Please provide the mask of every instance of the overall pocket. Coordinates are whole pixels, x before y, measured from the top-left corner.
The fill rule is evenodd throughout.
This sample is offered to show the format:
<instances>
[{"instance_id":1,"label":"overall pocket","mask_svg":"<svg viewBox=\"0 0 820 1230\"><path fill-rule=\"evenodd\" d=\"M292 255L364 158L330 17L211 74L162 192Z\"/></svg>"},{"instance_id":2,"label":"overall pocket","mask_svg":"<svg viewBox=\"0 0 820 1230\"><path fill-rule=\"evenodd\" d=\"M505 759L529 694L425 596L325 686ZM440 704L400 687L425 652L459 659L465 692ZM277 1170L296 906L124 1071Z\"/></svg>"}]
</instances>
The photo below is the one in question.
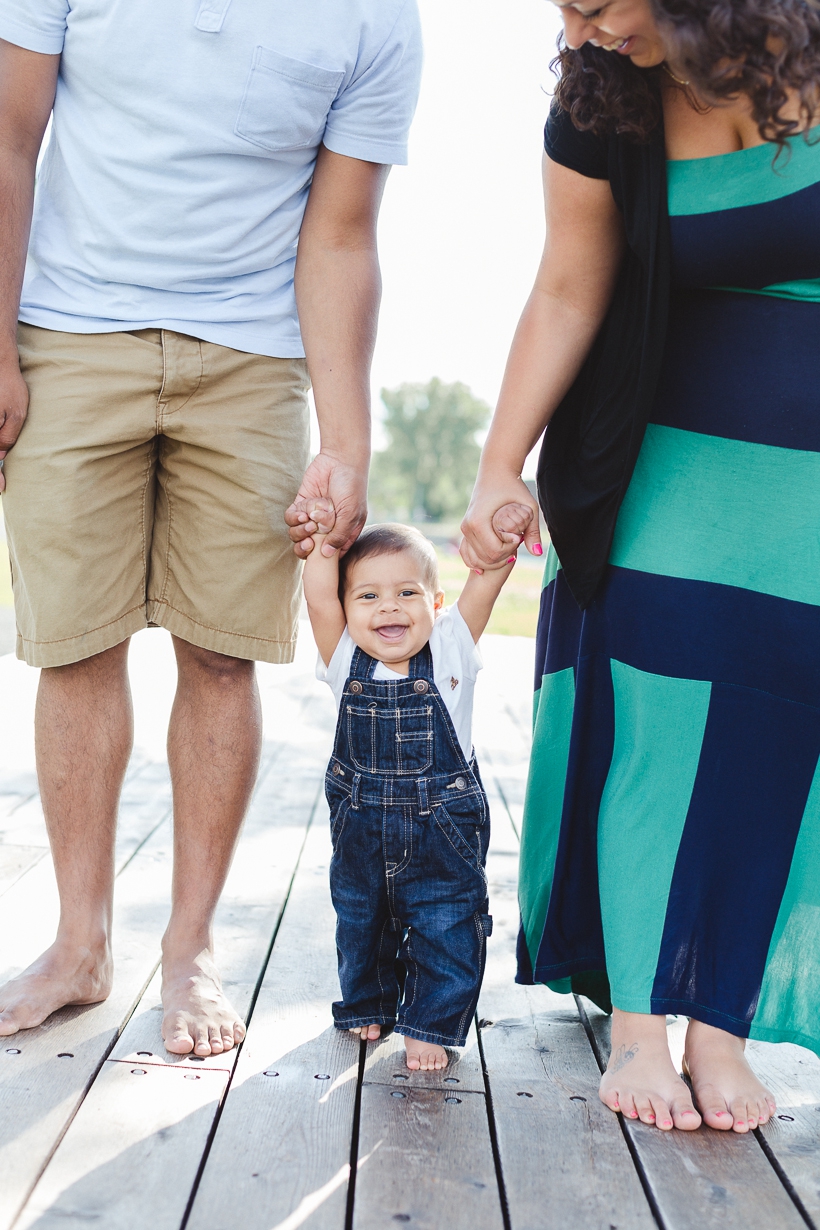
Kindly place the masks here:
<instances>
[{"instance_id":1,"label":"overall pocket","mask_svg":"<svg viewBox=\"0 0 820 1230\"><path fill-rule=\"evenodd\" d=\"M358 770L388 776L417 774L429 768L433 757L433 737L432 706L415 707L411 710L346 704L347 737L352 760Z\"/></svg>"},{"instance_id":2,"label":"overall pocket","mask_svg":"<svg viewBox=\"0 0 820 1230\"><path fill-rule=\"evenodd\" d=\"M286 56L260 45L255 50L251 69L235 127L236 135L264 149L275 152L303 149L318 145L324 131L328 113L344 77L344 72L317 67Z\"/></svg>"},{"instance_id":3,"label":"overall pocket","mask_svg":"<svg viewBox=\"0 0 820 1230\"><path fill-rule=\"evenodd\" d=\"M486 879L484 868L489 838L489 827L484 822L482 813L478 808L471 814L457 812L453 814L441 803L432 809L435 820L444 837L452 848L470 868Z\"/></svg>"}]
</instances>

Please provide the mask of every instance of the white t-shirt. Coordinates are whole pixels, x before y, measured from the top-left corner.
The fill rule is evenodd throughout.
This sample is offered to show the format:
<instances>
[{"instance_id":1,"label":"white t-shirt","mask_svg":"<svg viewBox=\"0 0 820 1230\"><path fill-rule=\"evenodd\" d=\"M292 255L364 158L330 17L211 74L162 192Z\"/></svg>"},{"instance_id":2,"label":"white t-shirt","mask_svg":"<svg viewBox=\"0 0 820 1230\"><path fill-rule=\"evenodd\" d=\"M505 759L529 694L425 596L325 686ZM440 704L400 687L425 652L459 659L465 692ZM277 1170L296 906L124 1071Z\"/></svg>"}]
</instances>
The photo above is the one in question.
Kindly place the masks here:
<instances>
[{"instance_id":1,"label":"white t-shirt","mask_svg":"<svg viewBox=\"0 0 820 1230\"><path fill-rule=\"evenodd\" d=\"M28 262L20 315L27 324L86 334L162 326L245 352L284 357L303 356L293 285L296 247L318 148L374 163L403 163L422 67L417 0L4 0L0 4L0 38L32 51L61 56L50 141L39 173Z\"/></svg>"},{"instance_id":2,"label":"white t-shirt","mask_svg":"<svg viewBox=\"0 0 820 1230\"><path fill-rule=\"evenodd\" d=\"M475 684L478 671L484 666L477 647L457 605L444 610L436 620L429 641L433 664L434 683L441 695L450 714L460 744L468 763L472 755L472 715ZM319 658L316 673L318 678L328 683L334 694L338 708L341 702L356 646L346 627L328 666ZM379 661L372 676L376 680L393 680L406 678Z\"/></svg>"}]
</instances>

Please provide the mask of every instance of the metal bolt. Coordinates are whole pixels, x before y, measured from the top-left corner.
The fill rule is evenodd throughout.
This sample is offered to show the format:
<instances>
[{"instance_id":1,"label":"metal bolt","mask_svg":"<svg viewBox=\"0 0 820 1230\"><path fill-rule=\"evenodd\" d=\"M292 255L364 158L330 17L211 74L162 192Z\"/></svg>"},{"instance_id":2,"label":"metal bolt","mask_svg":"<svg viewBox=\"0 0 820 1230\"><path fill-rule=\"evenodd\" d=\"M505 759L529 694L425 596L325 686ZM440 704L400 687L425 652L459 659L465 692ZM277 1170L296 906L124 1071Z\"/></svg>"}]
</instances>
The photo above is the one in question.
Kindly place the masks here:
<instances>
[{"instance_id":1,"label":"metal bolt","mask_svg":"<svg viewBox=\"0 0 820 1230\"><path fill-rule=\"evenodd\" d=\"M19 1055L22 1051L18 1048L7 1048L5 1053L12 1055Z\"/></svg>"},{"instance_id":2,"label":"metal bolt","mask_svg":"<svg viewBox=\"0 0 820 1230\"><path fill-rule=\"evenodd\" d=\"M395 1098L404 1098L407 1096L405 1092L400 1090L391 1091L391 1096Z\"/></svg>"},{"instance_id":3,"label":"metal bolt","mask_svg":"<svg viewBox=\"0 0 820 1230\"><path fill-rule=\"evenodd\" d=\"M409 1080L409 1075L401 1073L396 1073L398 1074L394 1074L394 1079L398 1080L405 1081Z\"/></svg>"},{"instance_id":4,"label":"metal bolt","mask_svg":"<svg viewBox=\"0 0 820 1230\"><path fill-rule=\"evenodd\" d=\"M794 1122L794 1117L790 1115L780 1114L777 1116L779 1120L789 1122Z\"/></svg>"},{"instance_id":5,"label":"metal bolt","mask_svg":"<svg viewBox=\"0 0 820 1230\"><path fill-rule=\"evenodd\" d=\"M139 1051L137 1053L138 1057L152 1057L153 1053L149 1051Z\"/></svg>"},{"instance_id":6,"label":"metal bolt","mask_svg":"<svg viewBox=\"0 0 820 1230\"><path fill-rule=\"evenodd\" d=\"M184 1075L184 1079L191 1080L197 1080L201 1079L200 1074L196 1073L187 1073Z\"/></svg>"},{"instance_id":7,"label":"metal bolt","mask_svg":"<svg viewBox=\"0 0 820 1230\"><path fill-rule=\"evenodd\" d=\"M427 692L429 688L429 685L427 681L423 679L417 679L414 684L414 691L418 694L423 694Z\"/></svg>"},{"instance_id":8,"label":"metal bolt","mask_svg":"<svg viewBox=\"0 0 820 1230\"><path fill-rule=\"evenodd\" d=\"M518 1097L528 1098L532 1098L533 1094L529 1092L523 1091L517 1093Z\"/></svg>"},{"instance_id":9,"label":"metal bolt","mask_svg":"<svg viewBox=\"0 0 820 1230\"><path fill-rule=\"evenodd\" d=\"M453 1084L460 1083L459 1078L451 1076L444 1078L444 1083Z\"/></svg>"},{"instance_id":10,"label":"metal bolt","mask_svg":"<svg viewBox=\"0 0 820 1230\"><path fill-rule=\"evenodd\" d=\"M354 679L349 686L349 690L352 694L357 695L361 694L363 688L362 683Z\"/></svg>"},{"instance_id":11,"label":"metal bolt","mask_svg":"<svg viewBox=\"0 0 820 1230\"><path fill-rule=\"evenodd\" d=\"M586 1102L587 1100L586 1098L579 1095L575 1095L570 1097L570 1101L571 1100L578 1102Z\"/></svg>"},{"instance_id":12,"label":"metal bolt","mask_svg":"<svg viewBox=\"0 0 820 1230\"><path fill-rule=\"evenodd\" d=\"M57 1057L62 1058L73 1058L75 1054L67 1052L60 1052Z\"/></svg>"},{"instance_id":13,"label":"metal bolt","mask_svg":"<svg viewBox=\"0 0 820 1230\"><path fill-rule=\"evenodd\" d=\"M146 1069L139 1068L131 1069L131 1074L138 1075L146 1075L147 1073Z\"/></svg>"},{"instance_id":14,"label":"metal bolt","mask_svg":"<svg viewBox=\"0 0 820 1230\"><path fill-rule=\"evenodd\" d=\"M323 1081L331 1079L330 1074L319 1073L315 1075L314 1079L318 1080Z\"/></svg>"},{"instance_id":15,"label":"metal bolt","mask_svg":"<svg viewBox=\"0 0 820 1230\"><path fill-rule=\"evenodd\" d=\"M265 1070L263 1073L264 1076L269 1077L277 1077L279 1074L279 1072L274 1070Z\"/></svg>"},{"instance_id":16,"label":"metal bolt","mask_svg":"<svg viewBox=\"0 0 820 1230\"><path fill-rule=\"evenodd\" d=\"M466 780L463 777L459 776L456 780L454 784L457 789L462 790L466 788L467 784Z\"/></svg>"},{"instance_id":17,"label":"metal bolt","mask_svg":"<svg viewBox=\"0 0 820 1230\"><path fill-rule=\"evenodd\" d=\"M192 1062L204 1062L206 1057L190 1054L186 1057Z\"/></svg>"},{"instance_id":18,"label":"metal bolt","mask_svg":"<svg viewBox=\"0 0 820 1230\"><path fill-rule=\"evenodd\" d=\"M447 1095L444 1100L446 1103L453 1104L460 1104L461 1099L453 1095Z\"/></svg>"}]
</instances>

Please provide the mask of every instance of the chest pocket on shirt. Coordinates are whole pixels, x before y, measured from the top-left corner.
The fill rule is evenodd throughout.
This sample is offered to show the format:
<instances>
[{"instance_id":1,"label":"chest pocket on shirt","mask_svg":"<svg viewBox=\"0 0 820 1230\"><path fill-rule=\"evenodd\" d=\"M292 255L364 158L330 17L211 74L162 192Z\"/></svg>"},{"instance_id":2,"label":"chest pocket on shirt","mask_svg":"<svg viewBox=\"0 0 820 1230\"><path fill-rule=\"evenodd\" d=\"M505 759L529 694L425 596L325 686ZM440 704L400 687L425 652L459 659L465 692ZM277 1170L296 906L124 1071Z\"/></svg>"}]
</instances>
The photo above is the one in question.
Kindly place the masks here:
<instances>
[{"instance_id":1,"label":"chest pocket on shirt","mask_svg":"<svg viewBox=\"0 0 820 1230\"><path fill-rule=\"evenodd\" d=\"M344 72L317 67L285 56L264 46L257 46L235 128L237 136L267 150L276 151L296 150L317 145L324 131L328 113L344 77Z\"/></svg>"},{"instance_id":2,"label":"chest pocket on shirt","mask_svg":"<svg viewBox=\"0 0 820 1230\"><path fill-rule=\"evenodd\" d=\"M430 767L433 757L433 731L432 706L414 707L410 710L399 708L380 708L374 704L367 707L346 703L347 739L353 764L358 770L388 776L418 774Z\"/></svg>"}]
</instances>

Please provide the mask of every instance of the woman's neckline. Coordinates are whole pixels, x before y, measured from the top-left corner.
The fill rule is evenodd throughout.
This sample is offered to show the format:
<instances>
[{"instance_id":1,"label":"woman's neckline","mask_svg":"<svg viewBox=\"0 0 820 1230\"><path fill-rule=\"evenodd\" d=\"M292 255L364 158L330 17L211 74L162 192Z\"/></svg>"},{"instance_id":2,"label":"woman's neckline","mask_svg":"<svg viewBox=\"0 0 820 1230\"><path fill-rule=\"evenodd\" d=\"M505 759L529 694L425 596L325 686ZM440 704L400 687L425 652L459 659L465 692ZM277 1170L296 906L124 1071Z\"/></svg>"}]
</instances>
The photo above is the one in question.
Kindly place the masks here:
<instances>
[{"instance_id":1,"label":"woman's neckline","mask_svg":"<svg viewBox=\"0 0 820 1230\"><path fill-rule=\"evenodd\" d=\"M770 141L764 141L751 146L718 154L682 159L666 159L667 165L681 166L687 164L707 162L716 162L723 159L735 158L740 155L750 155L761 150L771 151L773 147L777 149L776 142ZM808 129L809 133L815 135L815 142L820 143L820 122ZM804 140L804 132L800 131L787 138L787 142L798 140Z\"/></svg>"}]
</instances>

